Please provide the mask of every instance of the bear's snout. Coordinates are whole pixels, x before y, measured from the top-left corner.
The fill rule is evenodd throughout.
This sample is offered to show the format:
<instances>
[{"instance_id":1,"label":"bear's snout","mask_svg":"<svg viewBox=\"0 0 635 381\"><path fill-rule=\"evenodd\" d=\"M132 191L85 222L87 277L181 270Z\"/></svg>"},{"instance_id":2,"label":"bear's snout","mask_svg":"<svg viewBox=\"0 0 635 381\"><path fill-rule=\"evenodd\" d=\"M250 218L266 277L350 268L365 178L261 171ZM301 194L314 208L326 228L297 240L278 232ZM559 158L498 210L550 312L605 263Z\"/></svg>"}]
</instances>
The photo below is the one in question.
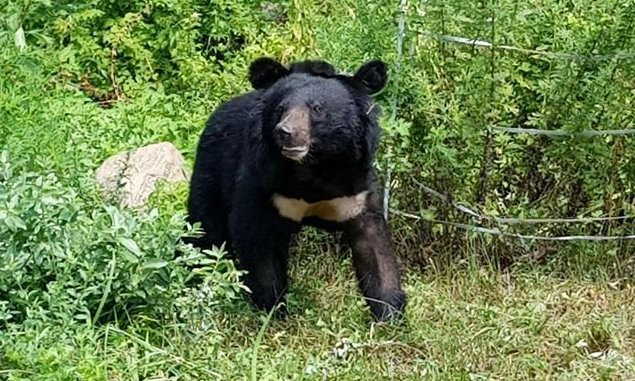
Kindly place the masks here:
<instances>
[{"instance_id":1,"label":"bear's snout","mask_svg":"<svg viewBox=\"0 0 635 381\"><path fill-rule=\"evenodd\" d=\"M300 160L308 153L310 144L310 119L309 110L304 107L293 107L284 113L279 123L274 127L274 134L277 144L281 147L283 155L292 160Z\"/></svg>"}]
</instances>

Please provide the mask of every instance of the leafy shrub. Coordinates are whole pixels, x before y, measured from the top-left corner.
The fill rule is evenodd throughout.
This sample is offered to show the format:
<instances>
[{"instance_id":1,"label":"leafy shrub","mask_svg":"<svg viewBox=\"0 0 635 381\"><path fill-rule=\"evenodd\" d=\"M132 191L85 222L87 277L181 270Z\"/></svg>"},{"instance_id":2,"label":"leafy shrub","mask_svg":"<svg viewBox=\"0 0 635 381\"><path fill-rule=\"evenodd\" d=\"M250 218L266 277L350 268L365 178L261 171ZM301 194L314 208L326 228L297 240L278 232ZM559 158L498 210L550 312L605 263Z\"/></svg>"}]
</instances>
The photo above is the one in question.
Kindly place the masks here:
<instances>
[{"instance_id":1,"label":"leafy shrub","mask_svg":"<svg viewBox=\"0 0 635 381\"><path fill-rule=\"evenodd\" d=\"M3 254L0 258L0 309L4 321L20 321L26 318L80 319L88 322L149 309L160 314L171 314L176 299L183 291L191 272L183 264L201 262L211 267L218 300L236 296L240 286L237 274L231 262L223 258L223 252L219 251L208 257L188 248L180 247L184 254L175 259L174 255L179 238L183 233L184 221L181 215L162 216L156 208L146 212L124 210L83 197L75 189L60 184L56 175L19 171L19 159L11 159L5 151L0 157L0 250Z\"/></svg>"},{"instance_id":2,"label":"leafy shrub","mask_svg":"<svg viewBox=\"0 0 635 381\"><path fill-rule=\"evenodd\" d=\"M70 3L45 1L21 2L0 2L0 13L8 15L0 39L9 42L19 29L25 36L22 45L50 48L58 66L57 71L66 79L80 85L85 93L105 105L122 97L138 83L159 83L170 92L185 92L200 96L217 90L217 85L235 86L235 82L225 81L226 73L238 65L242 71L245 65L245 54L259 54L255 46L260 45L263 52L288 50L291 45L284 42L293 39L292 31L280 34L276 26L279 20L287 18L279 4L256 1L215 1L189 0L185 1L165 0L114 2L105 0L83 0Z\"/></svg>"}]
</instances>

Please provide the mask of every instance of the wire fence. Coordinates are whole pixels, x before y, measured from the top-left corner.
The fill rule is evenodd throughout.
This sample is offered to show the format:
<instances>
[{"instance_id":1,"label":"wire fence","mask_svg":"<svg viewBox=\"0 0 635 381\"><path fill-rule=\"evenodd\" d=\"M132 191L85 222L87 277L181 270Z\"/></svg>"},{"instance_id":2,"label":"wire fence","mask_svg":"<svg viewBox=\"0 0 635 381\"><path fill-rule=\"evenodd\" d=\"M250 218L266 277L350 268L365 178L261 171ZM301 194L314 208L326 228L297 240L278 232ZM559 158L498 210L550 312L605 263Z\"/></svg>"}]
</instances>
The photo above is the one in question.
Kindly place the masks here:
<instances>
[{"instance_id":1,"label":"wire fence","mask_svg":"<svg viewBox=\"0 0 635 381\"><path fill-rule=\"evenodd\" d=\"M396 49L397 53L396 72L397 73L396 77L398 80L401 78L400 71L403 58L403 45L406 33L406 9L408 5L407 0L400 0L399 12ZM388 219L390 192L390 184L392 180L391 166L387 164L387 172L384 187L384 191L383 208L384 218ZM398 99L396 91L391 100L392 111L391 114L391 121L393 122L397 119ZM389 146L388 157L391 150Z\"/></svg>"},{"instance_id":2,"label":"wire fence","mask_svg":"<svg viewBox=\"0 0 635 381\"><path fill-rule=\"evenodd\" d=\"M529 49L508 45L496 45L488 41L464 37L431 33L418 31L418 34L426 37L431 38L447 43L451 43L462 44L477 47L484 48L505 50L525 53L534 56L545 56L551 58L568 60L573 61L597 61L620 60L635 60L635 52L620 52L609 54L586 55L574 53L551 52L543 50ZM515 134L522 134L552 136L569 137L577 136L582 137L609 136L622 136L635 134L635 129L592 130L571 131L561 130L547 130L524 128L492 126L493 130Z\"/></svg>"},{"instance_id":3,"label":"wire fence","mask_svg":"<svg viewBox=\"0 0 635 381\"><path fill-rule=\"evenodd\" d=\"M450 198L435 190L415 180L412 180L426 193L438 199L444 203L451 206L457 210L477 219L478 222L489 221L504 225L529 224L579 223L605 222L608 221L621 221L635 218L635 216L615 216L601 217L541 219L528 219L513 217L500 217L492 216L477 212L474 208L453 202ZM390 209L392 213L408 218L418 220L424 220L431 223L447 225L468 231L518 239L529 240L554 241L609 241L630 240L635 239L635 235L615 236L580 235L562 236L551 236L528 235L504 232L497 228L488 228L480 226L462 223L427 218L423 216L394 209Z\"/></svg>"},{"instance_id":4,"label":"wire fence","mask_svg":"<svg viewBox=\"0 0 635 381\"><path fill-rule=\"evenodd\" d=\"M587 130L577 131L555 130L545 130L525 128L503 127L497 126L493 126L492 129L504 132L515 134L546 135L544 136L562 136L569 137L578 136L585 137L608 136L606 135L615 136L623 136L635 134L635 129L600 130Z\"/></svg>"},{"instance_id":5,"label":"wire fence","mask_svg":"<svg viewBox=\"0 0 635 381\"><path fill-rule=\"evenodd\" d=\"M493 221L497 223L510 225L517 224L535 224L558 223L583 223L598 222L623 220L635 218L635 216L596 217L576 218L562 218L550 219L546 218L538 219L528 219L512 217L500 217L483 214L475 211L475 208L471 208L464 205L452 202L450 198L416 180L413 180L424 192L437 198L438 199L460 211L478 219L480 221L486 220Z\"/></svg>"},{"instance_id":6,"label":"wire fence","mask_svg":"<svg viewBox=\"0 0 635 381\"><path fill-rule=\"evenodd\" d=\"M465 203L453 201L451 197L447 196L416 180L410 179L421 188L423 192L473 219L480 224L484 222L507 226L517 225L556 224L581 224L614 222L631 220L635 219L633 215L568 218L526 218L488 215ZM635 60L635 52L617 52L609 54L582 54L566 52L555 52L538 49L530 49L504 44L498 45L486 40L452 35L431 33L420 30L413 30L418 35L436 40L446 44L458 44L485 49L518 52L536 58L544 58L572 61L588 61L595 62L606 61ZM389 208L388 204L390 176L389 171L386 186L386 196L384 200L384 212L387 217L389 211L394 214L406 218L425 221L430 223L450 226L470 232L522 240L539 241L588 241L592 242L607 241L623 241L635 239L635 234L617 235L581 235L547 236L506 232L497 227L486 227L454 221L445 221L426 217L426 216ZM553 137L591 137L624 136L635 135L635 128L598 130L586 129L581 130L547 129L494 126L489 125L488 134L493 131L515 135L525 134L529 135ZM397 45L398 62L401 62L403 53L403 39L405 35L404 0L400 4L400 10L398 22ZM397 107L396 100L393 100L393 108L392 119L394 120ZM495 35L495 27L492 23L492 42ZM492 66L495 58L492 54Z\"/></svg>"},{"instance_id":7,"label":"wire fence","mask_svg":"<svg viewBox=\"0 0 635 381\"><path fill-rule=\"evenodd\" d=\"M531 55L545 56L551 58L561 59L573 61L597 61L620 60L628 60L635 59L635 52L621 52L609 54L587 55L573 53L551 52L543 50L528 49L507 45L495 45L488 41L457 36L446 35L423 32L418 32L419 34L427 37L436 39L443 42L463 44L477 47L503 50L519 52Z\"/></svg>"},{"instance_id":8,"label":"wire fence","mask_svg":"<svg viewBox=\"0 0 635 381\"><path fill-rule=\"evenodd\" d=\"M392 209L390 211L397 215L418 220L423 220L432 223L452 226L467 231L505 237L525 240L544 241L616 241L631 240L635 239L635 235L617 236L576 235L568 236L550 236L528 235L504 232L496 228L489 228L468 224L426 218L421 216Z\"/></svg>"}]
</instances>

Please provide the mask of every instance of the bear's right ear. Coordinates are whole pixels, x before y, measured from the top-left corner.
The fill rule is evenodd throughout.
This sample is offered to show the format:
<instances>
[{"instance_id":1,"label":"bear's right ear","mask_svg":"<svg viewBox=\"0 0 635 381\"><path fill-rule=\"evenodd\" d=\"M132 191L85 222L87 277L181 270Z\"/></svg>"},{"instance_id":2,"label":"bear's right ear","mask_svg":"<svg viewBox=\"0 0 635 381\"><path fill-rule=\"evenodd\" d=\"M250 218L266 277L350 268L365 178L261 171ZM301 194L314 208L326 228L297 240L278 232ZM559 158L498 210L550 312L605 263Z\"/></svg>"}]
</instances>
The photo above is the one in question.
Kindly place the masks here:
<instances>
[{"instance_id":1,"label":"bear's right ear","mask_svg":"<svg viewBox=\"0 0 635 381\"><path fill-rule=\"evenodd\" d=\"M255 60L250 64L249 71L249 80L254 89L261 89L269 87L277 81L290 73L288 69L279 62L272 58L266 57L262 57Z\"/></svg>"}]
</instances>

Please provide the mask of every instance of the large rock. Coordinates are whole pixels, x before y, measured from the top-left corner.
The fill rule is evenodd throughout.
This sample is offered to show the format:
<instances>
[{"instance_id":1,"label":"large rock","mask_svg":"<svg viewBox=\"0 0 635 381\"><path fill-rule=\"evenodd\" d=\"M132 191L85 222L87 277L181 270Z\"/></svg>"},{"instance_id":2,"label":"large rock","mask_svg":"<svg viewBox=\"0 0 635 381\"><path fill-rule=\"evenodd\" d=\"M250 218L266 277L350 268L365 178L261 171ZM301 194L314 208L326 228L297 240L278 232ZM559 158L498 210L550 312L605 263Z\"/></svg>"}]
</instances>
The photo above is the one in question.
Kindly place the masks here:
<instances>
[{"instance_id":1,"label":"large rock","mask_svg":"<svg viewBox=\"0 0 635 381\"><path fill-rule=\"evenodd\" d=\"M183 155L170 143L164 142L145 146L133 151L125 152L115 155L107 159L96 171L96 179L99 185L105 190L108 195L117 197L123 206L138 207L143 205L154 190L159 180L163 180L174 183L189 180L185 169Z\"/></svg>"}]
</instances>

